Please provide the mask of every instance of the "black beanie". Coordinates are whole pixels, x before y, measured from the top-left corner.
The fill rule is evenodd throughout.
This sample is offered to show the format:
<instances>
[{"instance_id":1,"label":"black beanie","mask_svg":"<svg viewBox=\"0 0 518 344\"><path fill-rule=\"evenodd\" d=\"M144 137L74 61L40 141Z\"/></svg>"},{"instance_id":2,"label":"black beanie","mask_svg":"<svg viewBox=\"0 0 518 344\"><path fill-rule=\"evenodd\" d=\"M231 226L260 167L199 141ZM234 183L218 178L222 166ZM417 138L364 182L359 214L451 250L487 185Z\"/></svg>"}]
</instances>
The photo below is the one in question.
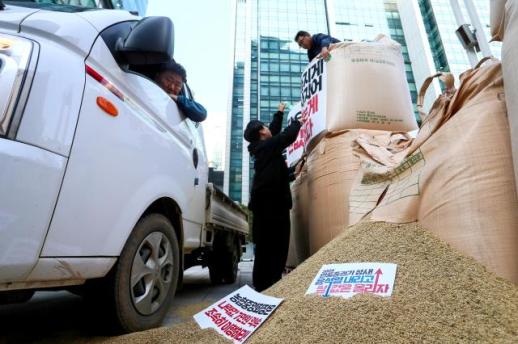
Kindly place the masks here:
<instances>
[{"instance_id":1,"label":"black beanie","mask_svg":"<svg viewBox=\"0 0 518 344\"><path fill-rule=\"evenodd\" d=\"M251 120L247 125L245 130L244 132L244 136L245 140L251 143L256 141L260 139L259 131L264 127L264 123L258 120Z\"/></svg>"}]
</instances>

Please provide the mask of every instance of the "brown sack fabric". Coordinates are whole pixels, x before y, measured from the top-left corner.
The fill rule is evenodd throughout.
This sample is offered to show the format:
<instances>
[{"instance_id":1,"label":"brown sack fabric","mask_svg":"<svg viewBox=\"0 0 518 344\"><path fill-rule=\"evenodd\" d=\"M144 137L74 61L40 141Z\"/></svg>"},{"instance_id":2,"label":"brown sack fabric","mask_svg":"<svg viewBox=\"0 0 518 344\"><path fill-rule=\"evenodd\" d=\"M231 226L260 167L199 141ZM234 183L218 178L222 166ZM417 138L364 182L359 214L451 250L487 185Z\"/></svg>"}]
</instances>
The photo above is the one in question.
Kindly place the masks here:
<instances>
[{"instance_id":1,"label":"brown sack fabric","mask_svg":"<svg viewBox=\"0 0 518 344\"><path fill-rule=\"evenodd\" d=\"M360 160L353 153L353 142L360 136L375 142L385 149L399 151L398 145L409 140L408 135L381 131L359 130L351 130L328 134L315 148L309 155L307 160L309 189L309 205L308 209L309 223L309 246L311 255L338 235L349 223L349 193L353 182L358 172Z\"/></svg>"},{"instance_id":2,"label":"brown sack fabric","mask_svg":"<svg viewBox=\"0 0 518 344\"><path fill-rule=\"evenodd\" d=\"M327 64L327 91L326 126L328 131L337 131L349 129L360 129L398 131L411 131L417 129L417 125L414 115L408 84L406 78L404 62L400 45L386 36L380 35L372 42L346 42L335 45L331 53L332 57Z\"/></svg>"},{"instance_id":3,"label":"brown sack fabric","mask_svg":"<svg viewBox=\"0 0 518 344\"><path fill-rule=\"evenodd\" d=\"M518 204L515 187L505 104L503 98L503 87L501 65L494 61L486 66L465 72L461 77L461 85L446 108L442 110L442 116L450 119L425 140L419 140L420 132L416 140L420 145L412 145L409 149L410 154L395 168L383 165L371 158L362 167L362 171L351 193L351 212L355 212L355 221L372 210L370 220L403 223L416 221L462 252L473 257L498 275L518 284Z\"/></svg>"},{"instance_id":4,"label":"brown sack fabric","mask_svg":"<svg viewBox=\"0 0 518 344\"><path fill-rule=\"evenodd\" d=\"M501 41L504 37L504 16L505 8L507 0L490 0L490 30L492 37L491 41ZM508 1L513 2L514 0Z\"/></svg>"},{"instance_id":5,"label":"brown sack fabric","mask_svg":"<svg viewBox=\"0 0 518 344\"><path fill-rule=\"evenodd\" d=\"M309 230L310 254L314 253L341 232L344 227L348 225L348 196L352 182L359 168L359 159L353 156L352 143L358 135L359 131L346 131L337 135L325 137L311 152L308 157L309 205L308 209L309 219Z\"/></svg>"},{"instance_id":6,"label":"brown sack fabric","mask_svg":"<svg viewBox=\"0 0 518 344\"><path fill-rule=\"evenodd\" d=\"M309 257L309 221L308 217L309 201L308 178L306 166L304 166L301 172L291 186L292 197L293 201L293 206L290 213L291 221L290 244L286 266L293 269Z\"/></svg>"},{"instance_id":7,"label":"brown sack fabric","mask_svg":"<svg viewBox=\"0 0 518 344\"><path fill-rule=\"evenodd\" d=\"M518 39L518 1L507 1L505 12L505 36L502 47L502 64L504 84L506 103L508 111L508 117L510 129L515 175L515 180L518 180Z\"/></svg>"},{"instance_id":8,"label":"brown sack fabric","mask_svg":"<svg viewBox=\"0 0 518 344\"><path fill-rule=\"evenodd\" d=\"M453 75L449 73L438 73L425 79L418 95L417 106L422 123L416 138L411 143L411 147L401 147L397 154L386 149L386 144L380 144L371 138L360 135L353 145L354 153L361 159L361 170L353 184L350 196L350 224L356 224L375 208L389 183L391 171L395 168L409 155L417 149L450 118L447 109L455 92ZM429 87L435 78L439 78L445 86L445 90L435 101L427 115L423 110L424 98ZM378 182L361 182L372 178Z\"/></svg>"}]
</instances>

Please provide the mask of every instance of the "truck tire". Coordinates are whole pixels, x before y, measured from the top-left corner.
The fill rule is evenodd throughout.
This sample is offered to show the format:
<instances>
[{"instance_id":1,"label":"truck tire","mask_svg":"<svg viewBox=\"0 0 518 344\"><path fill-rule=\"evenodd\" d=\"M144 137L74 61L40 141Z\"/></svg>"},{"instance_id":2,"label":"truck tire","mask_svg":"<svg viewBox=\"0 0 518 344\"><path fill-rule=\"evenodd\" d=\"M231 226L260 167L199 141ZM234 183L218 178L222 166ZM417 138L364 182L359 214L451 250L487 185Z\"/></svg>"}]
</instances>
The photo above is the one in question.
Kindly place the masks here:
<instances>
[{"instance_id":1,"label":"truck tire","mask_svg":"<svg viewBox=\"0 0 518 344\"><path fill-rule=\"evenodd\" d=\"M167 218L159 214L150 214L140 219L128 239L116 264L105 281L107 285L105 302L109 305L108 314L112 330L118 333L124 333L140 331L159 326L162 322L171 305L177 287L180 265L178 241L173 226Z\"/></svg>"},{"instance_id":2,"label":"truck tire","mask_svg":"<svg viewBox=\"0 0 518 344\"><path fill-rule=\"evenodd\" d=\"M238 266L241 256L241 247L236 236L231 233L221 233L220 235L216 236L214 244L214 249L209 266L209 273L212 284L222 284L220 283L233 284L237 280Z\"/></svg>"}]
</instances>

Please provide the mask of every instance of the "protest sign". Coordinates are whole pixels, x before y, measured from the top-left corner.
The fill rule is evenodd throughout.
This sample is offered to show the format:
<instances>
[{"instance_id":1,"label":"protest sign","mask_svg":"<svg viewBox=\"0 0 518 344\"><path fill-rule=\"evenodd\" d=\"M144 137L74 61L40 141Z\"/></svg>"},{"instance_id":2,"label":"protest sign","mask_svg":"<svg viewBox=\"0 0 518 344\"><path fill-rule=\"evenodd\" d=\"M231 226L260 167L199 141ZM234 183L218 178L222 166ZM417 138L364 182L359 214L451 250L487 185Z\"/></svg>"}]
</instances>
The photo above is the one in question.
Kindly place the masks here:
<instances>
[{"instance_id":1,"label":"protest sign","mask_svg":"<svg viewBox=\"0 0 518 344\"><path fill-rule=\"evenodd\" d=\"M345 298L350 298L356 294L367 293L386 297L391 296L392 292L397 268L397 264L385 263L349 263L345 264L329 264L322 267L305 294L316 294L323 297L338 296Z\"/></svg>"},{"instance_id":2,"label":"protest sign","mask_svg":"<svg viewBox=\"0 0 518 344\"><path fill-rule=\"evenodd\" d=\"M304 131L302 127L298 134L296 141L288 147L286 151L288 166L292 166L296 164L302 156L304 152ZM290 125L292 121L300 120L302 113L302 108L300 102L293 105L288 115L288 125Z\"/></svg>"},{"instance_id":3,"label":"protest sign","mask_svg":"<svg viewBox=\"0 0 518 344\"><path fill-rule=\"evenodd\" d=\"M258 293L246 285L193 316L201 329L213 328L220 334L236 343L243 343L273 312L276 308L283 300Z\"/></svg>"},{"instance_id":4,"label":"protest sign","mask_svg":"<svg viewBox=\"0 0 518 344\"><path fill-rule=\"evenodd\" d=\"M301 78L301 92L302 116L304 123L301 129L301 137L304 143L305 149L314 138L326 129L327 78L327 69L326 64L323 59L317 59L308 65Z\"/></svg>"}]
</instances>

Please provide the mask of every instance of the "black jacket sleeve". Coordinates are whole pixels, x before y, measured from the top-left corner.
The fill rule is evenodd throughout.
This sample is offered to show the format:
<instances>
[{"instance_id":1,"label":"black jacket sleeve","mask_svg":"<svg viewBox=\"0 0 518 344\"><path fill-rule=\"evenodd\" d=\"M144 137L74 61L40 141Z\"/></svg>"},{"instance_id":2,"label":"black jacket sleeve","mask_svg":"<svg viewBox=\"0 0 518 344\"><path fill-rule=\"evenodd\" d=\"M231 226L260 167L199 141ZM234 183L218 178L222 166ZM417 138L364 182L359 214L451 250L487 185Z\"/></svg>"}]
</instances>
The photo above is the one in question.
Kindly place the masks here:
<instances>
[{"instance_id":1,"label":"black jacket sleeve","mask_svg":"<svg viewBox=\"0 0 518 344\"><path fill-rule=\"evenodd\" d=\"M273 119L269 125L269 129L272 135L273 136L274 136L280 133L282 127L283 113L284 112L278 111L274 114Z\"/></svg>"},{"instance_id":2,"label":"black jacket sleeve","mask_svg":"<svg viewBox=\"0 0 518 344\"><path fill-rule=\"evenodd\" d=\"M298 133L301 127L301 123L298 121L292 121L292 123L287 127L279 134L272 137L271 142L275 151L280 153L290 145L297 139Z\"/></svg>"},{"instance_id":3,"label":"black jacket sleeve","mask_svg":"<svg viewBox=\"0 0 518 344\"><path fill-rule=\"evenodd\" d=\"M295 180L296 179L295 170L296 169L296 165L288 168L289 181L291 182Z\"/></svg>"}]
</instances>

